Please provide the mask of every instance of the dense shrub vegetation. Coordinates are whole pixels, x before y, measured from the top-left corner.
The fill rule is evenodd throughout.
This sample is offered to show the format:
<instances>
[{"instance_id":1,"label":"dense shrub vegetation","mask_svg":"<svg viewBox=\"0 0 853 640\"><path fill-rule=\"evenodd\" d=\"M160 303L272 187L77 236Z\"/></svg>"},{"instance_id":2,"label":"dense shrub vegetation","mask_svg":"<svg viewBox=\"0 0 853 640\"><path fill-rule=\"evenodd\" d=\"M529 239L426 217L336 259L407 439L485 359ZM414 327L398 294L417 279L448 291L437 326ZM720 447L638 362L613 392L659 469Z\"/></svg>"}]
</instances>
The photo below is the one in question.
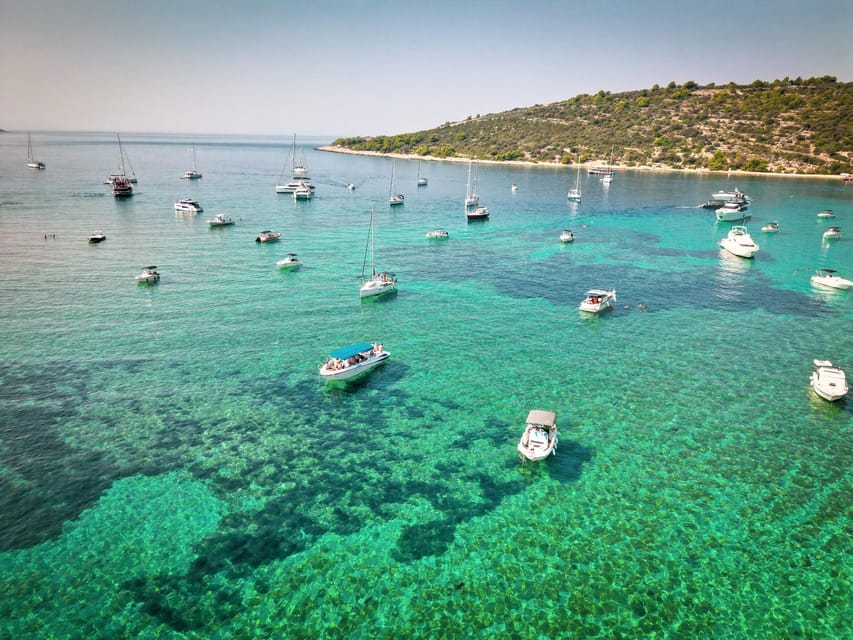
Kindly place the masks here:
<instances>
[{"instance_id":1,"label":"dense shrub vegetation","mask_svg":"<svg viewBox=\"0 0 853 640\"><path fill-rule=\"evenodd\" d=\"M583 94L564 101L468 118L424 131L388 136L341 138L332 144L358 150L440 157L475 157L480 159L570 163L576 159L608 161L612 148L614 163L630 166L666 166L674 168L739 169L753 171L828 174L853 171L853 83L840 83L832 75L816 78L766 82L758 80L749 85L698 85L695 81L615 94L603 90L593 95Z\"/></svg>"}]
</instances>

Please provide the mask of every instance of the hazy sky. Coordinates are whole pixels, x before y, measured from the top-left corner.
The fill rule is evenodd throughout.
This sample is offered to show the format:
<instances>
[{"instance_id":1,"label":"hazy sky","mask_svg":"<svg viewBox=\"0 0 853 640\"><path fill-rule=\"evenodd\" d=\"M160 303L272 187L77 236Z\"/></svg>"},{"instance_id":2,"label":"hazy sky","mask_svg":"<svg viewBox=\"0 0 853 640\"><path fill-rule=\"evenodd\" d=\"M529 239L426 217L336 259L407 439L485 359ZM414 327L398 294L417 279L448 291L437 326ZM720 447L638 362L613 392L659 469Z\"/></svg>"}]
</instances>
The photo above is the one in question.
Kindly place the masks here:
<instances>
[{"instance_id":1,"label":"hazy sky","mask_svg":"<svg viewBox=\"0 0 853 640\"><path fill-rule=\"evenodd\" d=\"M0 0L0 128L15 130L77 130L346 135L368 135L410 132L475 115L552 102L603 89L618 92L692 80L702 84L834 75L841 81L853 81L853 0L692 0L513 1L445 0L408 2L303 0L223 2L215 0Z\"/></svg>"}]
</instances>

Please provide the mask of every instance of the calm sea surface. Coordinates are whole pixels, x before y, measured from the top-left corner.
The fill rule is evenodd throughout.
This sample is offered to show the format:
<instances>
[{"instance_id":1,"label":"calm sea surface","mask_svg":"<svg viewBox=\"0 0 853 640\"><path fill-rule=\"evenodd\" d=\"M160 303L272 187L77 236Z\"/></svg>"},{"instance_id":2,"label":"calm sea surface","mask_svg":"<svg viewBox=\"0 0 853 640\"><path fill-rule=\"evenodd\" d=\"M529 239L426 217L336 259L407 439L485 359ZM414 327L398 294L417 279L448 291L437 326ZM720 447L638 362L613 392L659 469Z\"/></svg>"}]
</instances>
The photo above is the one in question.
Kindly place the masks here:
<instances>
[{"instance_id":1,"label":"calm sea surface","mask_svg":"<svg viewBox=\"0 0 853 640\"><path fill-rule=\"evenodd\" d=\"M463 212L467 166L422 161L429 186L416 188L417 161L396 161L397 188L407 196L403 208L388 208L392 160L317 152L324 140L299 141L317 187L313 202L297 202L273 190L290 151L289 139L128 135L121 141L139 181L133 199L117 202L101 182L119 163L114 134L42 134L32 136L44 172L26 168L26 135L0 136L0 637L17 638L559 638L850 638L853 397L833 405L813 396L808 384L812 358L831 359L853 377L853 292L818 291L808 281L815 269L829 267L853 278L853 189L835 181L620 172L610 187L584 174L582 203L566 203L572 169L480 166L480 195L492 219L468 225ZM716 190L736 186L753 197L749 229L762 248L754 261L729 257L716 247L731 225L696 207ZM330 350L356 340L381 341L392 355L386 365L353 385L324 385L316 372ZM562 437L555 457L522 465L515 450L527 411L556 410ZM359 301L358 290L370 215L376 205L376 267L398 273L399 293L389 298ZM616 288L617 308L599 317L584 317L576 307L592 287ZM163 279L156 286L138 286L133 278L145 265L157 265ZM200 215L175 214L172 203L186 196L201 201ZM302 270L282 273L275 265L289 251L299 252ZM211 230L205 221L220 212L233 216L236 226ZM191 164L194 143L203 180L178 179ZM279 243L254 243L262 228L283 233ZM428 241L424 234L439 225L451 233L447 241ZM824 243L822 231L839 224L846 237ZM778 235L759 232L771 219L781 222ZM574 229L574 244L558 242L563 228ZM101 245L86 242L95 229L108 235ZM834 221L815 217L827 207L837 212Z\"/></svg>"}]
</instances>

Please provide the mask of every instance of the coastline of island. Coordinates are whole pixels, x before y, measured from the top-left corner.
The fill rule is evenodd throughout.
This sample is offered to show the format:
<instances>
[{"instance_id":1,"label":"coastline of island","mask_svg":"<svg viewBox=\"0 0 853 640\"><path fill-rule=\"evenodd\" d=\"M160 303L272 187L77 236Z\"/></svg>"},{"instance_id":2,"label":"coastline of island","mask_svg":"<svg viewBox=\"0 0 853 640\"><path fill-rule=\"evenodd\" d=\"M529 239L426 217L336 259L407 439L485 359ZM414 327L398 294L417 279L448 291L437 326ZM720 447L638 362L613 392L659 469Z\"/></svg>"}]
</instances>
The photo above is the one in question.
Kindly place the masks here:
<instances>
[{"instance_id":1,"label":"coastline of island","mask_svg":"<svg viewBox=\"0 0 853 640\"><path fill-rule=\"evenodd\" d=\"M616 164L609 165L601 162L587 162L580 165L584 169L608 166L617 171L633 171L655 173L676 173L709 176L726 176L730 175L741 176L796 178L839 180L846 182L844 176L836 174L815 174L760 172L754 172L738 170L710 170L706 168L695 169L645 165L631 166ZM472 158L462 157L453 157L439 158L432 156L423 156L415 154L391 153L363 150L356 150L337 145L324 145L314 148L319 151L357 155L412 160L457 163L467 163ZM577 165L555 162L475 159L478 163L485 164L536 167L575 169Z\"/></svg>"}]
</instances>

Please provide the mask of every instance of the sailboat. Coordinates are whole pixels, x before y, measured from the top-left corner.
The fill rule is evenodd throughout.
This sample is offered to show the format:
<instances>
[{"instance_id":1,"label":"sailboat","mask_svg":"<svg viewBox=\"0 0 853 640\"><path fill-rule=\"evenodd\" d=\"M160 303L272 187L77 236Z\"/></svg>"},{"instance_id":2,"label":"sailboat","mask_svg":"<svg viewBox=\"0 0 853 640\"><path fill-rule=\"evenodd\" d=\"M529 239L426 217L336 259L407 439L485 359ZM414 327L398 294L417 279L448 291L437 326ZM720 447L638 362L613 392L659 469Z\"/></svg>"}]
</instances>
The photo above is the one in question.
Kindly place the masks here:
<instances>
[{"instance_id":1,"label":"sailboat","mask_svg":"<svg viewBox=\"0 0 853 640\"><path fill-rule=\"evenodd\" d=\"M580 178L580 165L579 156L578 154L577 162L576 183L574 187L569 189L567 195L567 199L574 201L580 201L582 196L581 197Z\"/></svg>"},{"instance_id":2,"label":"sailboat","mask_svg":"<svg viewBox=\"0 0 853 640\"><path fill-rule=\"evenodd\" d=\"M133 196L133 189L130 178L126 175L124 161L124 155L119 134L117 134L117 138L119 146L120 155L119 172L110 175L107 182L111 184L114 197L119 198L128 198Z\"/></svg>"},{"instance_id":3,"label":"sailboat","mask_svg":"<svg viewBox=\"0 0 853 640\"><path fill-rule=\"evenodd\" d=\"M36 161L33 156L32 146L31 141L31 136L28 131L28 150L27 165L29 168L40 169L45 169L46 167L45 163L40 161Z\"/></svg>"},{"instance_id":4,"label":"sailboat","mask_svg":"<svg viewBox=\"0 0 853 640\"><path fill-rule=\"evenodd\" d=\"M468 177L466 190L465 207L473 207L478 205L479 197L476 191L477 189L476 184L472 184L472 172L473 160L469 158Z\"/></svg>"},{"instance_id":5,"label":"sailboat","mask_svg":"<svg viewBox=\"0 0 853 640\"><path fill-rule=\"evenodd\" d=\"M607 165L607 171L601 180L603 184L609 184L613 182L614 174L612 166L613 150L612 146L608 167Z\"/></svg>"},{"instance_id":6,"label":"sailboat","mask_svg":"<svg viewBox=\"0 0 853 640\"><path fill-rule=\"evenodd\" d=\"M286 161L279 178L278 183L275 188L276 193L286 193L293 194L299 189L300 195L304 195L306 186L313 193L315 188L310 179L304 158L297 160L296 136L294 133L293 140L292 151L288 157L289 163ZM290 165L290 179L285 182L285 173Z\"/></svg>"},{"instance_id":7,"label":"sailboat","mask_svg":"<svg viewBox=\"0 0 853 640\"><path fill-rule=\"evenodd\" d=\"M420 170L421 164L419 160L418 165L418 171L417 186L419 187L428 185L428 180L426 177L422 177L420 173Z\"/></svg>"},{"instance_id":8,"label":"sailboat","mask_svg":"<svg viewBox=\"0 0 853 640\"><path fill-rule=\"evenodd\" d=\"M129 158L124 151L119 134L117 134L117 138L119 149L119 167L117 172L110 174L104 183L112 185L117 179L122 178L131 183L137 183L137 179ZM130 167L130 173L126 173L126 167Z\"/></svg>"},{"instance_id":9,"label":"sailboat","mask_svg":"<svg viewBox=\"0 0 853 640\"><path fill-rule=\"evenodd\" d=\"M389 205L393 207L404 204L405 195L396 192L395 185L395 162L396 161L392 160L392 170L390 187L389 192Z\"/></svg>"},{"instance_id":10,"label":"sailboat","mask_svg":"<svg viewBox=\"0 0 853 640\"><path fill-rule=\"evenodd\" d=\"M466 190L465 209L466 217L468 221L486 220L490 215L488 208L479 204L479 197L477 192L479 180L479 167L473 183L471 175L473 161L469 161L468 181Z\"/></svg>"},{"instance_id":11,"label":"sailboat","mask_svg":"<svg viewBox=\"0 0 853 640\"><path fill-rule=\"evenodd\" d=\"M370 226L362 269L360 293L360 298L377 296L396 291L397 279L395 273L383 272L377 273L375 269L374 254L374 246L375 230L374 226L375 210L373 206L371 210ZM366 277L366 269L368 257L368 252L370 260L370 276Z\"/></svg>"},{"instance_id":12,"label":"sailboat","mask_svg":"<svg viewBox=\"0 0 853 640\"><path fill-rule=\"evenodd\" d=\"M193 180L203 178L202 173L197 170L197 164L196 149L194 144L192 145L193 157L193 168L182 173L181 179L188 179Z\"/></svg>"}]
</instances>

